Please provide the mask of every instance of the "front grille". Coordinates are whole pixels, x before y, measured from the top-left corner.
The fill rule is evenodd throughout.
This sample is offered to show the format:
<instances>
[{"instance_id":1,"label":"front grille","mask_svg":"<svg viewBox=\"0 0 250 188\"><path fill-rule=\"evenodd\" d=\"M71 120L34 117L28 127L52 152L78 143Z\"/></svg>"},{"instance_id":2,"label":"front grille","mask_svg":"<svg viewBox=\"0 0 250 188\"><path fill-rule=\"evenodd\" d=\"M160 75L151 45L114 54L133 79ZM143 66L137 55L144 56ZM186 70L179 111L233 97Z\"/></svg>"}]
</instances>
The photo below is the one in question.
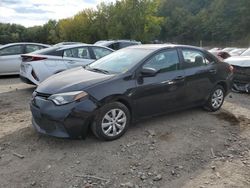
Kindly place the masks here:
<instances>
[{"instance_id":1,"label":"front grille","mask_svg":"<svg viewBox=\"0 0 250 188\"><path fill-rule=\"evenodd\" d=\"M234 73L236 74L249 75L250 77L250 67L245 67L233 66L234 68Z\"/></svg>"}]
</instances>

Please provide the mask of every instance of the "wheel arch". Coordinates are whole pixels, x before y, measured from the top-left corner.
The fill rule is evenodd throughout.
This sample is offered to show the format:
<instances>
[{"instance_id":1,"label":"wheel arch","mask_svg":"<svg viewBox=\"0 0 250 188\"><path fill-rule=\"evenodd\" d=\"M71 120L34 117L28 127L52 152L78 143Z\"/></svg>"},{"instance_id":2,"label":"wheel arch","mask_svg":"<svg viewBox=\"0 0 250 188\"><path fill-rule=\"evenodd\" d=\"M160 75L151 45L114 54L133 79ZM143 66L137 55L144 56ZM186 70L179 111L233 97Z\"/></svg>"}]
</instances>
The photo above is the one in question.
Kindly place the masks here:
<instances>
[{"instance_id":1,"label":"wheel arch","mask_svg":"<svg viewBox=\"0 0 250 188\"><path fill-rule=\"evenodd\" d=\"M102 100L101 101L101 106L102 106L108 103L115 102L119 102L126 106L128 109L130 113L131 117L133 117L132 102L126 97L122 95L118 94L110 96L109 96L105 98Z\"/></svg>"},{"instance_id":2,"label":"wheel arch","mask_svg":"<svg viewBox=\"0 0 250 188\"><path fill-rule=\"evenodd\" d=\"M228 86L226 82L225 81L221 81L216 84L222 86L226 94L227 92L228 94Z\"/></svg>"}]
</instances>

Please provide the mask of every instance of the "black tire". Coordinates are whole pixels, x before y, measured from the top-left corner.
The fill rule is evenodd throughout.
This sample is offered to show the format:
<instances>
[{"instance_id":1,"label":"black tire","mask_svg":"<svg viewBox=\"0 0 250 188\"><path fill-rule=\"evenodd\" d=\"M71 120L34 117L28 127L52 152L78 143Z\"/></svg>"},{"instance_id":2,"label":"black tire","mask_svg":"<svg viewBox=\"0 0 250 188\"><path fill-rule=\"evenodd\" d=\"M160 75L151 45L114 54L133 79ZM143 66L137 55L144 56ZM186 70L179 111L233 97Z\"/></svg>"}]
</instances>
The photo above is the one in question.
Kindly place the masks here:
<instances>
[{"instance_id":1,"label":"black tire","mask_svg":"<svg viewBox=\"0 0 250 188\"><path fill-rule=\"evenodd\" d=\"M220 85L217 85L212 91L209 98L204 107L206 110L214 112L219 110L223 104L225 97L225 92L224 88ZM219 92L223 93L222 94L221 102L219 99L220 103L217 105L216 106L213 102L214 94L215 96L217 91L217 93Z\"/></svg>"},{"instance_id":2,"label":"black tire","mask_svg":"<svg viewBox=\"0 0 250 188\"><path fill-rule=\"evenodd\" d=\"M99 109L91 126L92 131L97 138L102 140L111 141L120 138L127 130L129 126L131 117L130 118L130 113L127 107L123 104L119 102L113 102L105 105ZM115 110L116 113L118 118L118 112L123 112L122 117L124 117L126 118L126 122L123 122L121 127L124 127L121 129L117 128L117 125L115 129L117 132L117 135L107 135L108 133L105 134L105 130L102 125L106 123L104 122L107 121L106 125L107 124L113 123L109 121L104 117L107 115L110 117L109 114L114 115L111 113ZM112 124L114 125L110 125L106 128L108 129L111 127L112 130L110 134L115 134L114 131L114 126L116 125ZM115 120L113 118L113 121L119 122L119 119ZM121 130L121 132L117 131L117 130Z\"/></svg>"}]
</instances>

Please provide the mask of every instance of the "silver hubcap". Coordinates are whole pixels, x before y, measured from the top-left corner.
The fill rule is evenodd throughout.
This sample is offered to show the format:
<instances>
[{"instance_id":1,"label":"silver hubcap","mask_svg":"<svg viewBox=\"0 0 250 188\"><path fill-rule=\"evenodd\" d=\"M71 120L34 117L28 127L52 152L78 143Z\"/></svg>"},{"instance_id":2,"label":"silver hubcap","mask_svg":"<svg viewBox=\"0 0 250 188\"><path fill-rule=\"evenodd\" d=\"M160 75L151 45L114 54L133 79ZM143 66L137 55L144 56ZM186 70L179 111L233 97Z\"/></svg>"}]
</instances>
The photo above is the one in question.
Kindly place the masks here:
<instances>
[{"instance_id":1,"label":"silver hubcap","mask_svg":"<svg viewBox=\"0 0 250 188\"><path fill-rule=\"evenodd\" d=\"M212 104L213 108L217 109L218 108L222 105L223 100L224 96L223 91L220 89L218 89L213 93L212 98Z\"/></svg>"},{"instance_id":2,"label":"silver hubcap","mask_svg":"<svg viewBox=\"0 0 250 188\"><path fill-rule=\"evenodd\" d=\"M103 133L108 136L115 136L119 134L124 130L126 123L127 120L126 115L121 109L113 109L111 110L105 114L102 120L102 125L101 123Z\"/></svg>"}]
</instances>

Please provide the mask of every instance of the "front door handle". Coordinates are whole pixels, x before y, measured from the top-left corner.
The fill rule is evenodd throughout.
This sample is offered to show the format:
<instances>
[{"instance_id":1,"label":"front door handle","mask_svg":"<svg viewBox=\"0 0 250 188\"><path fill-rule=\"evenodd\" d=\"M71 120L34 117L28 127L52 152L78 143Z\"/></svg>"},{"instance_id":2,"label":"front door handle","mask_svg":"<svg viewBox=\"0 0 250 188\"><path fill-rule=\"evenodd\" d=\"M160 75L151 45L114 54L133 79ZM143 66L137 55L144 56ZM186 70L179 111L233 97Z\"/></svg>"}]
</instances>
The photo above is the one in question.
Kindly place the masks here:
<instances>
[{"instance_id":1,"label":"front door handle","mask_svg":"<svg viewBox=\"0 0 250 188\"><path fill-rule=\"evenodd\" d=\"M215 74L217 72L216 69L211 69L210 68L209 73Z\"/></svg>"},{"instance_id":2,"label":"front door handle","mask_svg":"<svg viewBox=\"0 0 250 188\"><path fill-rule=\"evenodd\" d=\"M184 81L185 80L185 76L179 76L174 79L172 80L177 81Z\"/></svg>"},{"instance_id":3,"label":"front door handle","mask_svg":"<svg viewBox=\"0 0 250 188\"><path fill-rule=\"evenodd\" d=\"M176 78L172 80L167 80L160 83L162 84L172 85L178 82L181 82L185 80L185 77L183 76L180 76L176 77Z\"/></svg>"},{"instance_id":4,"label":"front door handle","mask_svg":"<svg viewBox=\"0 0 250 188\"><path fill-rule=\"evenodd\" d=\"M73 64L76 62L74 61L68 61L68 63Z\"/></svg>"}]
</instances>

